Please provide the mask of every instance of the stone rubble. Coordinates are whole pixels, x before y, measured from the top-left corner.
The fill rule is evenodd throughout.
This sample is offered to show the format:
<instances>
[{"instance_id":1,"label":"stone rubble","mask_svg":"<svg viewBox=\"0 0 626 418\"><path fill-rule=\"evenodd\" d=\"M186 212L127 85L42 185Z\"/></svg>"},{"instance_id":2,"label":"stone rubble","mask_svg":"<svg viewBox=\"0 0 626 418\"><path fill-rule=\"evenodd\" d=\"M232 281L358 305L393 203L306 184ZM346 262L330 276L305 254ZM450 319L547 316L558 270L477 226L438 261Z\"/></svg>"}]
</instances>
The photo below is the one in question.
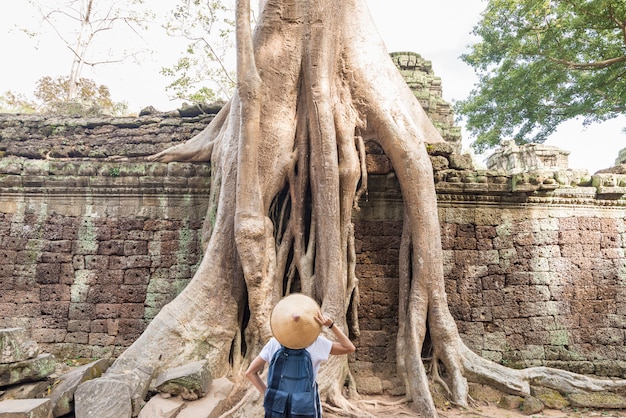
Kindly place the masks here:
<instances>
[{"instance_id":1,"label":"stone rubble","mask_svg":"<svg viewBox=\"0 0 626 418\"><path fill-rule=\"evenodd\" d=\"M67 416L86 417L109 417L128 418L138 416L144 418L213 418L219 416L234 385L231 381L225 378L213 380L209 368L208 362L204 360L193 362L164 371L158 375L150 387L151 379L147 379L148 383L144 384L146 374L154 378L154 371L130 371L122 377L101 377L111 364L112 359L99 359L64 372L58 372L59 365L53 355L40 352L37 343L30 339L23 328L0 329L0 347L2 362L0 366L0 418L54 418Z\"/></svg>"},{"instance_id":2,"label":"stone rubble","mask_svg":"<svg viewBox=\"0 0 626 418\"><path fill-rule=\"evenodd\" d=\"M53 405L53 417L59 417L71 413L74 409L74 395L78 386L84 382L101 376L111 363L111 359L99 359L74 369L67 373L63 374L56 380L50 393L49 397Z\"/></svg>"},{"instance_id":3,"label":"stone rubble","mask_svg":"<svg viewBox=\"0 0 626 418\"><path fill-rule=\"evenodd\" d=\"M0 417L7 418L51 418L51 403L49 399L13 399L0 402Z\"/></svg>"},{"instance_id":4,"label":"stone rubble","mask_svg":"<svg viewBox=\"0 0 626 418\"><path fill-rule=\"evenodd\" d=\"M196 400L206 395L210 386L212 381L212 377L210 373L208 361L204 360L190 363L184 365L176 368L167 370L162 373L156 378L155 385L158 391L162 393L168 393L175 396L179 396L185 400Z\"/></svg>"}]
</instances>

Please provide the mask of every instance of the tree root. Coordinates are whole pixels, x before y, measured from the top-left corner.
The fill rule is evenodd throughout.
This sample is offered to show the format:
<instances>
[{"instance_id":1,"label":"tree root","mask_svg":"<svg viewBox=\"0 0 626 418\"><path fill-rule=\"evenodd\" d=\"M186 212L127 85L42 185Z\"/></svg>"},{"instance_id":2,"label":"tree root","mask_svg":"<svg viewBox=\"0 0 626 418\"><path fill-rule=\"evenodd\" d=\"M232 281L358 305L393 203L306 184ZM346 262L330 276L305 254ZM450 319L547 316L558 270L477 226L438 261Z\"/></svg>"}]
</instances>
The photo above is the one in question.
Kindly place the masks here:
<instances>
[{"instance_id":1,"label":"tree root","mask_svg":"<svg viewBox=\"0 0 626 418\"><path fill-rule=\"evenodd\" d=\"M563 370L546 367L533 367L519 370L511 369L480 357L461 343L462 361L468 379L475 382L487 384L504 392L522 396L530 395L530 385L545 387L552 389L564 395L576 392L591 392L610 391L617 392L626 390L626 380L622 379L616 380L591 377Z\"/></svg>"},{"instance_id":2,"label":"tree root","mask_svg":"<svg viewBox=\"0 0 626 418\"><path fill-rule=\"evenodd\" d=\"M364 404L368 406L371 406L375 408L382 407L394 407L400 405L406 404L406 403L410 402L410 399L406 397L402 398L402 399L395 401L392 402L376 400L361 400L356 402L359 404Z\"/></svg>"},{"instance_id":3,"label":"tree root","mask_svg":"<svg viewBox=\"0 0 626 418\"><path fill-rule=\"evenodd\" d=\"M363 409L359 408L355 405L351 403L347 400L346 400L340 404L342 405L335 406L328 403L323 403L322 405L324 409L332 412L337 415L345 417L356 418L360 418L365 417L370 418L374 418L378 415L373 415Z\"/></svg>"},{"instance_id":4,"label":"tree root","mask_svg":"<svg viewBox=\"0 0 626 418\"><path fill-rule=\"evenodd\" d=\"M233 417L235 413L241 409L245 404L251 403L254 399L253 394L255 393L251 390L247 390L243 397L233 406L228 410L222 413L218 418L226 418Z\"/></svg>"}]
</instances>

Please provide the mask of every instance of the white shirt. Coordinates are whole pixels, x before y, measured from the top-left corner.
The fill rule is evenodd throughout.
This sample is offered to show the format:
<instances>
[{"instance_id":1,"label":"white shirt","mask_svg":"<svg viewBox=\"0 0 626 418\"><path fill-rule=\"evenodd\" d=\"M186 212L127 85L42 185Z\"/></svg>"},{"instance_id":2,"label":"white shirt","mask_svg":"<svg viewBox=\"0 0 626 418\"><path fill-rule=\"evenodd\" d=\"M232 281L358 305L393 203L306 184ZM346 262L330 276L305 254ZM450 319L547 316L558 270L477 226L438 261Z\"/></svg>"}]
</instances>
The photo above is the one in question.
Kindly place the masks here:
<instances>
[{"instance_id":1,"label":"white shirt","mask_svg":"<svg viewBox=\"0 0 626 418\"><path fill-rule=\"evenodd\" d=\"M309 354L311 358L315 381L322 362L328 360L333 342L320 335L310 346L306 347L306 350ZM276 352L281 348L281 345L273 336L268 343L264 346L259 355L262 359L268 363L270 362Z\"/></svg>"}]
</instances>

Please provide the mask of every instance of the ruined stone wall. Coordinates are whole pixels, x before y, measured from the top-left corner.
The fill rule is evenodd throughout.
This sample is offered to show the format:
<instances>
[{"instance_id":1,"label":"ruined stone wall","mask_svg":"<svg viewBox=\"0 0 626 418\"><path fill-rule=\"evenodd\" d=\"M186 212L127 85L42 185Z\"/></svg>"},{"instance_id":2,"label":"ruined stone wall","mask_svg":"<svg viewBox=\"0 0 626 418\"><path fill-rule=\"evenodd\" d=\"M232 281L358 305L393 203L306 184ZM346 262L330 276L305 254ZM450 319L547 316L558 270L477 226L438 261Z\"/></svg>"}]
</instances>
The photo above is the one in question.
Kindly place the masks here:
<instances>
[{"instance_id":1,"label":"ruined stone wall","mask_svg":"<svg viewBox=\"0 0 626 418\"><path fill-rule=\"evenodd\" d=\"M445 281L449 305L463 339L470 348L484 357L512 367L550 366L586 374L623 377L626 372L626 203L624 199L626 176L608 173L591 176L578 170L545 171L512 175L490 170L471 170L466 159L434 146L429 151L434 165L443 248ZM361 304L357 350L351 364L361 392L397 394L403 390L401 382L395 374L397 318L396 312L398 265L403 204L393 172L383 175L385 165L374 155L368 155L368 168L380 174L370 177L368 199L361 201L361 210L355 214L355 224Z\"/></svg>"},{"instance_id":2,"label":"ruined stone wall","mask_svg":"<svg viewBox=\"0 0 626 418\"><path fill-rule=\"evenodd\" d=\"M25 327L42 348L63 358L86 357L105 357L117 354L135 340L163 305L175 297L191 278L201 258L200 230L206 213L209 172L207 165L126 163L120 164L57 162L3 158L0 162L0 328Z\"/></svg>"},{"instance_id":3,"label":"ruined stone wall","mask_svg":"<svg viewBox=\"0 0 626 418\"><path fill-rule=\"evenodd\" d=\"M56 121L62 129L42 118L0 117L0 245L0 327L24 326L44 350L66 357L98 357L116 355L134 340L163 305L173 298L192 276L202 255L200 233L207 206L210 170L209 164L151 163L140 157L188 138L207 122L173 115L150 115L95 123L77 117ZM580 171L540 172L508 175L504 172L472 169L469 157L454 154L450 145L429 146L438 194L448 301L463 338L472 349L484 356L511 366L548 365L586 373L623 377L626 367L626 256L626 198L626 175L606 173L592 176ZM354 216L360 292L358 351L350 358L361 392L377 393L403 390L395 371L395 350L398 259L403 204L397 182L381 149L367 143L369 188ZM69 150L82 141L84 156L69 155ZM116 143L115 154L106 152L109 143ZM73 132L66 140L62 133Z\"/></svg>"}]
</instances>

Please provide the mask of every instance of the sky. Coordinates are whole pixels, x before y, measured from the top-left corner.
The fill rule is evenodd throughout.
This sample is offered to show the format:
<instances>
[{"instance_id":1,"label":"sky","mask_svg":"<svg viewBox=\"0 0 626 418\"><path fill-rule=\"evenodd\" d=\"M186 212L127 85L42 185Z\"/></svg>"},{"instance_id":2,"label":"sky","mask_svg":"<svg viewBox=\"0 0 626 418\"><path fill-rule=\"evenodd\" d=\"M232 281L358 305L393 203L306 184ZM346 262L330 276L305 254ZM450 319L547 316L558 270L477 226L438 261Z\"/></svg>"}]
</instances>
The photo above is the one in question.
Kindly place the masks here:
<instances>
[{"instance_id":1,"label":"sky","mask_svg":"<svg viewBox=\"0 0 626 418\"><path fill-rule=\"evenodd\" d=\"M472 68L461 61L460 57L476 39L472 37L471 30L479 21L480 15L486 4L486 0L366 0L372 16L389 52L404 51L416 52L433 63L434 74L442 79L444 99L452 103L467 97L477 79ZM0 70L0 92L11 91L31 96L36 87L36 81L44 76L68 75L72 57L52 32L36 39L29 39L19 28L34 27L40 19L25 0L17 0L0 15L0 56L4 58ZM151 56L142 56L140 62L127 61L123 64L88 68L84 71L85 76L109 87L113 101L126 101L132 113L150 105L162 111L175 110L181 101L171 100L165 87L170 81L158 73L163 66L171 66L177 59L185 43L159 34L143 39L146 46L159 50ZM626 115L610 121L585 127L578 120L564 123L545 143L569 151L569 168L586 169L591 173L613 165L620 149L626 148L626 135L621 132L626 125ZM111 39L112 48L123 48L129 45L130 39L127 35L122 39ZM463 128L463 150L469 152L472 138ZM490 152L474 157L480 167Z\"/></svg>"}]
</instances>

